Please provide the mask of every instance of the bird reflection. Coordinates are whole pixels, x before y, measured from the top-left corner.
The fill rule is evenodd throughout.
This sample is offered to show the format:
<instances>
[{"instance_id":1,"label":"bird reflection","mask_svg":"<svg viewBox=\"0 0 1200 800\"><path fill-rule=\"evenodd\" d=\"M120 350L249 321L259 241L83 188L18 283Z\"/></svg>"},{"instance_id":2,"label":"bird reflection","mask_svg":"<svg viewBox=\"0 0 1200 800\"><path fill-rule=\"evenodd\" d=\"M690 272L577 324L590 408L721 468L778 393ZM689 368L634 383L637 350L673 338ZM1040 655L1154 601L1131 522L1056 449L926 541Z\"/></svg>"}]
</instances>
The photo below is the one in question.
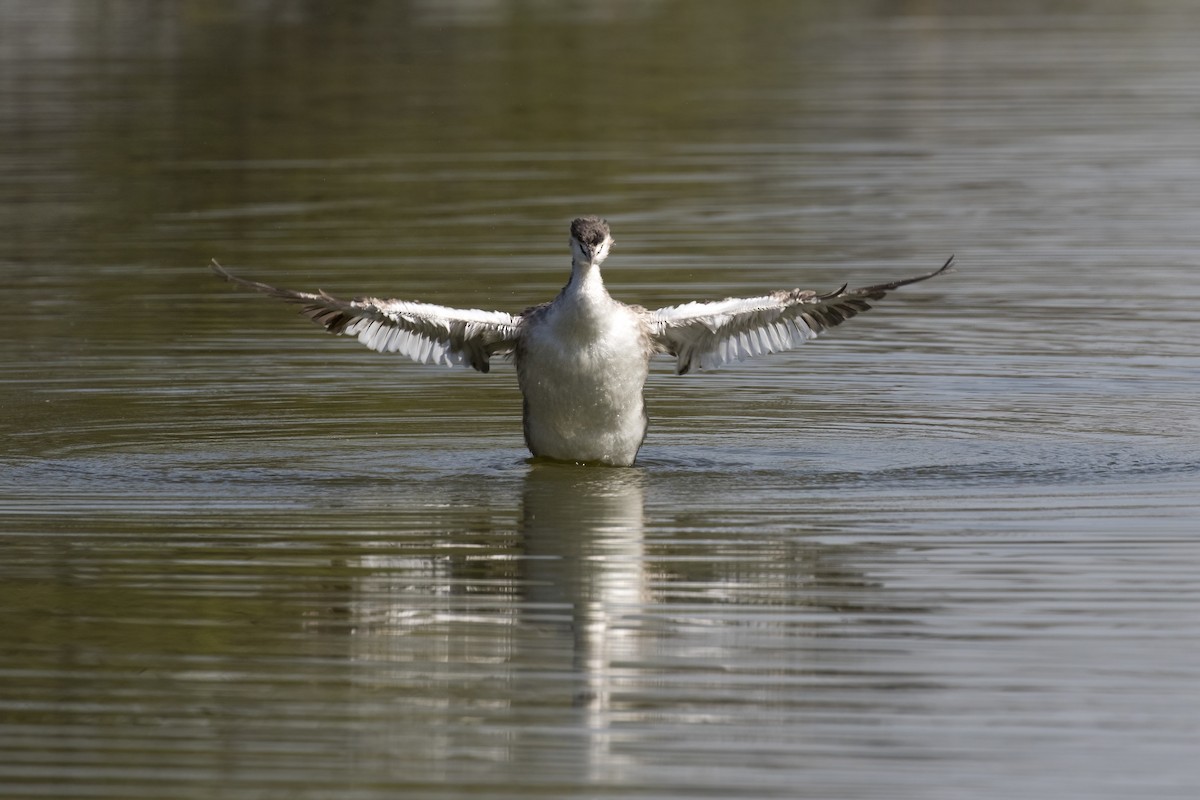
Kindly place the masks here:
<instances>
[{"instance_id":1,"label":"bird reflection","mask_svg":"<svg viewBox=\"0 0 1200 800\"><path fill-rule=\"evenodd\" d=\"M643 539L644 476L640 470L536 463L531 463L518 496L521 504L515 527L504 524L504 512L481 502L464 514L452 504L434 505L411 496L405 505L425 507L427 533L377 535L381 554L360 556L338 569L357 573L352 582L325 590L326 609L307 618L307 629L338 635L358 663L399 665L399 670L374 670L359 680L360 688L379 684L400 700L392 724L371 738L369 745L420 762L424 772L456 764L444 754L466 750L537 771L573 761L579 774L607 780L627 770L627 756L614 753L609 712L617 689L645 657L646 634L639 623L650 600ZM493 737L486 726L461 724L464 719L502 720L506 730L514 714L521 718L551 708L554 724L517 726L518 737ZM370 688L355 706L365 719L377 719L379 694Z\"/></svg>"},{"instance_id":2,"label":"bird reflection","mask_svg":"<svg viewBox=\"0 0 1200 800\"><path fill-rule=\"evenodd\" d=\"M623 619L639 611L647 602L643 533L644 497L641 471L633 470L582 468L553 464L534 464L525 483L521 528L526 558L526 600L534 606L561 604L571 608L570 626L574 668L584 682L576 701L596 710L608 707L611 698L614 661L631 656L636 644L633 627L621 624Z\"/></svg>"},{"instance_id":3,"label":"bird reflection","mask_svg":"<svg viewBox=\"0 0 1200 800\"><path fill-rule=\"evenodd\" d=\"M534 464L527 477L523 499L521 530L525 554L525 608L554 607L569 609L567 621L558 623L549 634L560 650L568 651L577 684L574 699L581 728L588 731L580 757L591 778L610 780L630 766L613 749L609 710L622 675L642 659L638 644L645 641L635 622L650 601L643 540L644 495L643 474L637 469L582 468L558 464ZM540 753L556 751L531 740L526 751L534 762Z\"/></svg>"}]
</instances>

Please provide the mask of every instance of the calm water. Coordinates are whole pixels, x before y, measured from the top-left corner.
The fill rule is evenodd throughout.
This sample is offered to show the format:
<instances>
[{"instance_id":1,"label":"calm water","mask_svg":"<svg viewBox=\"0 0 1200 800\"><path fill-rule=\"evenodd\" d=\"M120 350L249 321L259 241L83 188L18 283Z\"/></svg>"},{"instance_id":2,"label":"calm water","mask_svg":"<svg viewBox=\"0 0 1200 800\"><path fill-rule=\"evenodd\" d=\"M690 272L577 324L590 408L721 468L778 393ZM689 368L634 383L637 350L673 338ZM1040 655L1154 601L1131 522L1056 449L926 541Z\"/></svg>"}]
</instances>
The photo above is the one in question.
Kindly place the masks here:
<instances>
[{"instance_id":1,"label":"calm water","mask_svg":"<svg viewBox=\"0 0 1200 800\"><path fill-rule=\"evenodd\" d=\"M0 347L0 795L16 798L712 797L717 798L1194 798L1200 790L1200 137L1200 10L1191 2L950 4L370 2L352 4L9 1L0 13L0 265L7 311ZM928 271L956 252L959 272L897 293L872 313L793 353L681 379L658 363L650 381L651 434L635 469L590 469L527 463L511 366L483 375L408 364L324 335L287 309L232 290L205 272L209 258L279 284L514 311L552 296L567 276L566 222L581 212L607 215L619 243L605 270L613 294L650 307L800 285L823 289Z\"/></svg>"}]
</instances>

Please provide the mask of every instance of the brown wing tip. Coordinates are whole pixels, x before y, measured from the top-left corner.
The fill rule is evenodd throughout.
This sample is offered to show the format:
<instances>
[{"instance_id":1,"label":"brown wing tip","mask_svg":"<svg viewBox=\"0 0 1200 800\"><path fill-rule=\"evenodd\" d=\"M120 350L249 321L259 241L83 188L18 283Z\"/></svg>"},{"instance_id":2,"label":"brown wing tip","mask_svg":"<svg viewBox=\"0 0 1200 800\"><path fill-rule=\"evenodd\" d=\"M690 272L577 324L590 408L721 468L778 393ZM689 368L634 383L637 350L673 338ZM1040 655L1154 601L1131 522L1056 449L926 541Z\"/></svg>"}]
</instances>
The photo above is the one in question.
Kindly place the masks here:
<instances>
[{"instance_id":1,"label":"brown wing tip","mask_svg":"<svg viewBox=\"0 0 1200 800\"><path fill-rule=\"evenodd\" d=\"M854 293L860 294L871 297L871 299L880 299L885 293L900 287L924 281L938 276L951 270L956 255L951 254L941 267L932 272L910 278L902 279L888 283L865 287L855 290Z\"/></svg>"},{"instance_id":2,"label":"brown wing tip","mask_svg":"<svg viewBox=\"0 0 1200 800\"><path fill-rule=\"evenodd\" d=\"M243 278L233 274L228 271L213 258L209 265L211 271L226 281L247 289L290 302L309 302L316 299L315 295L275 287L271 285ZM334 300L326 295L327 299Z\"/></svg>"},{"instance_id":3,"label":"brown wing tip","mask_svg":"<svg viewBox=\"0 0 1200 800\"><path fill-rule=\"evenodd\" d=\"M268 287L246 279L233 274L227 270L214 258L209 262L209 268L213 273L227 282L244 287L260 291L265 291Z\"/></svg>"},{"instance_id":4,"label":"brown wing tip","mask_svg":"<svg viewBox=\"0 0 1200 800\"><path fill-rule=\"evenodd\" d=\"M841 287L831 292L825 294L817 295L815 299L820 301L833 299L843 294L848 289L848 283L844 283Z\"/></svg>"},{"instance_id":5,"label":"brown wing tip","mask_svg":"<svg viewBox=\"0 0 1200 800\"><path fill-rule=\"evenodd\" d=\"M951 254L940 268L932 272L922 275L897 281L890 285L893 288L930 279L951 270L955 258L955 254Z\"/></svg>"}]
</instances>

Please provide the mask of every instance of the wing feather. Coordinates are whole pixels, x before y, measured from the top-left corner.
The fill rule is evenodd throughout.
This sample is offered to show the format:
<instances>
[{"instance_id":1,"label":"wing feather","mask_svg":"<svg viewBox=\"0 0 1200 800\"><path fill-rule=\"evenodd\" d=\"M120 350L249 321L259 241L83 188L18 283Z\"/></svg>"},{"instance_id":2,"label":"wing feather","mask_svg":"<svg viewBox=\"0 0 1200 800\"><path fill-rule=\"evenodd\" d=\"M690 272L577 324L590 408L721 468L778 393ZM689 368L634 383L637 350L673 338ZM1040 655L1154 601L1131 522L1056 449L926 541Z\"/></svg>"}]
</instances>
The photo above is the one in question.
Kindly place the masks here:
<instances>
[{"instance_id":1,"label":"wing feather","mask_svg":"<svg viewBox=\"0 0 1200 800\"><path fill-rule=\"evenodd\" d=\"M754 298L733 298L712 302L693 302L647 312L652 336L657 350L677 357L676 372L683 375L694 368L705 369L765 354L794 348L872 307L871 302L881 299L891 290L940 275L949 269L953 261L953 255L938 270L924 275L856 289L848 289L847 285L824 295L810 290L781 291Z\"/></svg>"},{"instance_id":2,"label":"wing feather","mask_svg":"<svg viewBox=\"0 0 1200 800\"><path fill-rule=\"evenodd\" d=\"M228 281L273 297L301 305L301 312L331 333L355 337L364 345L379 352L400 354L420 363L434 363L448 365L467 365L481 372L489 372L491 356L512 352L522 320L504 312L449 308L427 303L369 298L342 300L324 292L312 293L294 291L240 278L228 272L214 260L210 266L216 274Z\"/></svg>"}]
</instances>

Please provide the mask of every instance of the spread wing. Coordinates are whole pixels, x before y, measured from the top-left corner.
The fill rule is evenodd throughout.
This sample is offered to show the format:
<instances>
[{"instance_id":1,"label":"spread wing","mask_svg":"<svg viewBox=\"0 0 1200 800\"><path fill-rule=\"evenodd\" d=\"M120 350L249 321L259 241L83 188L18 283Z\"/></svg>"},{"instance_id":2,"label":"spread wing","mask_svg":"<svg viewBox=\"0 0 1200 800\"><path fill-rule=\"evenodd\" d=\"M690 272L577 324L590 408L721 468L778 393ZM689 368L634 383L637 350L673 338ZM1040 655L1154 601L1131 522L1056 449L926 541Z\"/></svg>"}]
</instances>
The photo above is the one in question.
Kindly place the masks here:
<instances>
[{"instance_id":1,"label":"spread wing","mask_svg":"<svg viewBox=\"0 0 1200 800\"><path fill-rule=\"evenodd\" d=\"M511 353L521 323L520 318L503 312L456 309L426 303L368 298L345 300L321 292L314 294L283 289L231 275L214 260L210 266L216 274L228 281L273 297L302 305L301 312L331 333L354 336L363 344L376 351L401 354L419 363L435 363L447 365L467 365L481 372L489 372L491 355Z\"/></svg>"},{"instance_id":2,"label":"spread wing","mask_svg":"<svg viewBox=\"0 0 1200 800\"><path fill-rule=\"evenodd\" d=\"M754 298L734 298L713 302L694 302L647 312L654 343L660 351L677 357L676 374L684 374L695 368L710 368L756 356L793 348L815 337L827 329L872 308L870 301L881 300L890 290L937 276L949 269L953 260L952 255L940 269L924 275L857 289L848 289L845 285L836 291L821 295L809 290L780 291Z\"/></svg>"}]
</instances>

